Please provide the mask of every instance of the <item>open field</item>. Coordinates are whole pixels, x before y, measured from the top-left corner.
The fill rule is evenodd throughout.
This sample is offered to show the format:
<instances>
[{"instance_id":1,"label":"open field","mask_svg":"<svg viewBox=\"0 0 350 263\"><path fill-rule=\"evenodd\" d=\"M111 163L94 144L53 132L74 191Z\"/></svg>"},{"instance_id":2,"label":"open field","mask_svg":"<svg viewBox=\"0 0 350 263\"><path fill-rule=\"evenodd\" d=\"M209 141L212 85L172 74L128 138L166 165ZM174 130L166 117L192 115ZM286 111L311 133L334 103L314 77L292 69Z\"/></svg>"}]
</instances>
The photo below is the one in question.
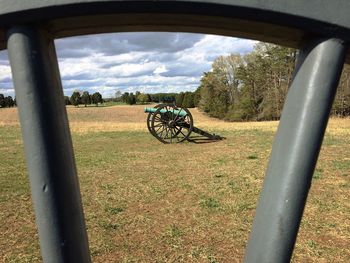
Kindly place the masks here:
<instances>
[{"instance_id":1,"label":"open field","mask_svg":"<svg viewBox=\"0 0 350 263\"><path fill-rule=\"evenodd\" d=\"M68 108L74 146L93 262L241 262L254 214L257 199L260 191L277 122L241 123L228 123L206 117L195 109L191 111L197 126L227 137L224 141L203 144L187 143L172 145L163 145L148 133L142 106L116 106L100 108ZM306 207L292 262L348 262L350 254L350 119L331 119L329 124ZM0 262L41 262L24 159L22 142L16 109L0 109Z\"/></svg>"}]
</instances>

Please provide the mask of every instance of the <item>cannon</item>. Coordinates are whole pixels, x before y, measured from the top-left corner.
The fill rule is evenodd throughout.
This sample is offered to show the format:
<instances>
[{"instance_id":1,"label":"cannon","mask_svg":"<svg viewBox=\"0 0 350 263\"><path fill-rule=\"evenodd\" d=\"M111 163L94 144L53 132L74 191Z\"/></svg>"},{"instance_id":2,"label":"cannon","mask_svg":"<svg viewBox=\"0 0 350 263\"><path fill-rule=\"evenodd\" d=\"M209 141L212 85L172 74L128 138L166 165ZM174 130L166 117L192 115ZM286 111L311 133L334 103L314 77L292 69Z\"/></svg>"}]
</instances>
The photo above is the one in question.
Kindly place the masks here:
<instances>
[{"instance_id":1,"label":"cannon","mask_svg":"<svg viewBox=\"0 0 350 263\"><path fill-rule=\"evenodd\" d=\"M205 137L210 140L220 140L224 139L224 137L206 132L194 126L193 118L191 112L187 108L183 107L179 107L174 104L160 104L152 108L145 108L143 112L148 113L147 120L147 127L150 133L160 141L165 144L172 143L179 143L185 141L185 140L192 141L190 138L191 133L195 133Z\"/></svg>"}]
</instances>

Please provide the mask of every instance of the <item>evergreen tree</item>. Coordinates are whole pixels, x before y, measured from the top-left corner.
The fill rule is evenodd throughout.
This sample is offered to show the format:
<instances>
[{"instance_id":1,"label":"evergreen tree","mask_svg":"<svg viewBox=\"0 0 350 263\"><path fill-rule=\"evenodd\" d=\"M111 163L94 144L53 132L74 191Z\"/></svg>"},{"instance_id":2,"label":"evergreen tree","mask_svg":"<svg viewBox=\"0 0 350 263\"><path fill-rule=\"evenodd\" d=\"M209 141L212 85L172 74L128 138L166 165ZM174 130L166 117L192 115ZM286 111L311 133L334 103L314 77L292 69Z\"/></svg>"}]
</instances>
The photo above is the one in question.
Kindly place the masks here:
<instances>
[{"instance_id":1,"label":"evergreen tree","mask_svg":"<svg viewBox=\"0 0 350 263\"><path fill-rule=\"evenodd\" d=\"M200 102L201 96L201 87L199 86L194 93L194 106L197 107L198 107Z\"/></svg>"},{"instance_id":2,"label":"evergreen tree","mask_svg":"<svg viewBox=\"0 0 350 263\"><path fill-rule=\"evenodd\" d=\"M81 103L85 105L86 108L87 106L87 105L91 104L91 99L90 95L88 91L84 91L81 97Z\"/></svg>"},{"instance_id":3,"label":"evergreen tree","mask_svg":"<svg viewBox=\"0 0 350 263\"><path fill-rule=\"evenodd\" d=\"M121 98L122 102L127 103L128 103L129 97L129 93L127 92L125 92L122 96Z\"/></svg>"},{"instance_id":4,"label":"evergreen tree","mask_svg":"<svg viewBox=\"0 0 350 263\"><path fill-rule=\"evenodd\" d=\"M79 106L79 105L81 102L81 97L80 92L76 91L71 95L70 100L71 104L75 106Z\"/></svg>"},{"instance_id":5,"label":"evergreen tree","mask_svg":"<svg viewBox=\"0 0 350 263\"><path fill-rule=\"evenodd\" d=\"M70 100L68 96L64 96L65 105L71 105L71 104Z\"/></svg>"},{"instance_id":6,"label":"evergreen tree","mask_svg":"<svg viewBox=\"0 0 350 263\"><path fill-rule=\"evenodd\" d=\"M136 104L136 98L134 94L132 93L130 93L128 97L127 104L132 105Z\"/></svg>"},{"instance_id":7,"label":"evergreen tree","mask_svg":"<svg viewBox=\"0 0 350 263\"><path fill-rule=\"evenodd\" d=\"M195 107L194 102L194 93L190 92L185 92L182 104L182 107L189 108L193 108Z\"/></svg>"},{"instance_id":8,"label":"evergreen tree","mask_svg":"<svg viewBox=\"0 0 350 263\"><path fill-rule=\"evenodd\" d=\"M185 93L181 92L175 96L175 102L177 106L182 107L183 105L184 94Z\"/></svg>"},{"instance_id":9,"label":"evergreen tree","mask_svg":"<svg viewBox=\"0 0 350 263\"><path fill-rule=\"evenodd\" d=\"M13 107L14 106L14 102L12 97L10 96L6 97L5 98L5 106L8 107Z\"/></svg>"},{"instance_id":10,"label":"evergreen tree","mask_svg":"<svg viewBox=\"0 0 350 263\"><path fill-rule=\"evenodd\" d=\"M3 94L0 94L0 107L2 108L6 107L6 103L5 98Z\"/></svg>"},{"instance_id":11,"label":"evergreen tree","mask_svg":"<svg viewBox=\"0 0 350 263\"><path fill-rule=\"evenodd\" d=\"M94 92L96 93L93 93L91 97L92 103L96 104L97 108L98 107L98 103L103 103L103 99L102 95L98 92Z\"/></svg>"}]
</instances>

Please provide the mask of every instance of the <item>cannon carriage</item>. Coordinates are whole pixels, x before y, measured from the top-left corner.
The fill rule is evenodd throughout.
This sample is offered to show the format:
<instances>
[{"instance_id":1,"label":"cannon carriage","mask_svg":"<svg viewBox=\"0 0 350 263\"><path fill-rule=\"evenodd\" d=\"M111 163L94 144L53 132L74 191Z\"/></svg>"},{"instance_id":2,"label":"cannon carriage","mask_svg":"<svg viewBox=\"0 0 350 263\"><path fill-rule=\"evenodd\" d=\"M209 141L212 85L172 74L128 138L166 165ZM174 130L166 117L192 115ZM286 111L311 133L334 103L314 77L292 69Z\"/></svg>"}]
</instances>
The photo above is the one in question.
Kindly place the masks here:
<instances>
[{"instance_id":1,"label":"cannon carriage","mask_svg":"<svg viewBox=\"0 0 350 263\"><path fill-rule=\"evenodd\" d=\"M160 104L152 108L145 108L145 113L148 113L147 120L147 127L150 133L160 141L165 144L170 143L178 143L182 142L186 140L191 141L190 135L194 133L198 134L210 140L221 140L225 138L218 135L211 134L194 126L193 118L191 112L187 108L183 107L179 107L174 104Z\"/></svg>"}]
</instances>

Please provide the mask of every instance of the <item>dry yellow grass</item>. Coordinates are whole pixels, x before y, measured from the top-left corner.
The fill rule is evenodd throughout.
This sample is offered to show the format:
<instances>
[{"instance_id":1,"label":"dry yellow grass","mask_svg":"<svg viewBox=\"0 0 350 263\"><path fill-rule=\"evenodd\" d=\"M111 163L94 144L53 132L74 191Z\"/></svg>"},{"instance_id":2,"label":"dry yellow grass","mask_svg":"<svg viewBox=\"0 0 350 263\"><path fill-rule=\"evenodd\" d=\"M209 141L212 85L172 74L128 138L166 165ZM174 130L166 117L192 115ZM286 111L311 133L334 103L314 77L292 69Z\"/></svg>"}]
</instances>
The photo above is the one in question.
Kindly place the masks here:
<instances>
[{"instance_id":1,"label":"dry yellow grass","mask_svg":"<svg viewBox=\"0 0 350 263\"><path fill-rule=\"evenodd\" d=\"M67 108L73 139L75 153L93 262L212 262L229 263L242 261L245 248L274 135L278 122L229 123L208 117L191 108L196 126L221 134L228 139L219 142L203 144L186 143L174 145L162 145L149 134L146 127L146 116L143 112L144 106L117 106L106 108ZM347 262L350 257L350 180L350 136L350 120L332 118L329 124L310 192L302 222L292 262ZM0 262L40 262L39 248L26 173L16 109L1 109L0 114L0 160L4 165L0 165Z\"/></svg>"},{"instance_id":2,"label":"dry yellow grass","mask_svg":"<svg viewBox=\"0 0 350 263\"><path fill-rule=\"evenodd\" d=\"M147 131L146 122L146 115L143 111L145 106L141 105L131 106L122 105L110 107L90 107L86 108L82 107L77 108L73 107L67 107L68 116L72 132L83 133L107 131ZM195 126L211 131L215 130L219 131L248 130L256 129L264 131L276 131L279 123L278 121L254 122L228 122L209 117L204 114L196 108L190 110L194 119ZM330 118L327 129L327 133L334 135L350 135L350 118ZM9 126L19 126L17 108L3 109L0 112L0 127Z\"/></svg>"}]
</instances>

